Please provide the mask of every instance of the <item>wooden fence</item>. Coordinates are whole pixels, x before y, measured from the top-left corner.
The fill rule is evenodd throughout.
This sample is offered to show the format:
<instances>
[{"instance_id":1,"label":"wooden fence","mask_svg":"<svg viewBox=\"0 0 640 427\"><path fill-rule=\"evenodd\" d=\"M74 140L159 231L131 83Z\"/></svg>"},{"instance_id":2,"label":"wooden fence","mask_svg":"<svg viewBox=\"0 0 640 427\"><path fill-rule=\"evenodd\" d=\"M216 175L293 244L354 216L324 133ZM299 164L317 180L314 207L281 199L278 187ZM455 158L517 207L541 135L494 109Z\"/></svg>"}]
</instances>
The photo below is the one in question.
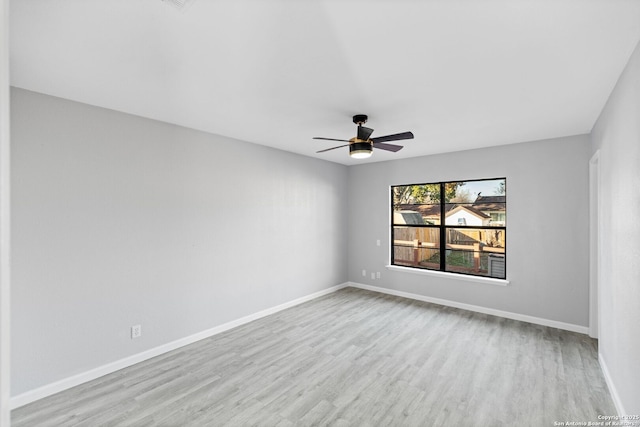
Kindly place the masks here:
<instances>
[{"instance_id":1,"label":"wooden fence","mask_svg":"<svg viewBox=\"0 0 640 427\"><path fill-rule=\"evenodd\" d=\"M504 234L503 230L481 229L448 229L447 234L447 242L444 247L449 255L453 251L458 251L462 258L473 258L466 261L456 263L448 262L447 270L452 271L486 273L487 257L489 253L504 254ZM394 264L436 269L440 269L440 242L439 229L430 227L425 228L419 227L395 227L394 232Z\"/></svg>"}]
</instances>

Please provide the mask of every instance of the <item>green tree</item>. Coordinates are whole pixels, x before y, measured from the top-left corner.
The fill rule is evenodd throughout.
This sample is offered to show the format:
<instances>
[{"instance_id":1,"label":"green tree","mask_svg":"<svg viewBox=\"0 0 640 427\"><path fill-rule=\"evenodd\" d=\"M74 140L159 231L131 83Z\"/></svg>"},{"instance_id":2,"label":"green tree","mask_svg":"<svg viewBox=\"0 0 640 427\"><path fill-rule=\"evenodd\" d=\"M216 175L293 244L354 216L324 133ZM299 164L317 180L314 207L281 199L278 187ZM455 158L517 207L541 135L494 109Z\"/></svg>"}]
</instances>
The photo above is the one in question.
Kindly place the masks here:
<instances>
[{"instance_id":1,"label":"green tree","mask_svg":"<svg viewBox=\"0 0 640 427\"><path fill-rule=\"evenodd\" d=\"M393 187L393 203L395 209L399 209L399 206L405 204L416 204L431 203L436 204L441 202L441 189L440 184L424 184L418 185L399 186ZM445 183L445 202L455 198L459 187L463 186L464 182Z\"/></svg>"},{"instance_id":2,"label":"green tree","mask_svg":"<svg viewBox=\"0 0 640 427\"><path fill-rule=\"evenodd\" d=\"M459 189L457 188L452 198L448 193L447 196L447 202L452 203L473 203L473 197L469 189Z\"/></svg>"}]
</instances>

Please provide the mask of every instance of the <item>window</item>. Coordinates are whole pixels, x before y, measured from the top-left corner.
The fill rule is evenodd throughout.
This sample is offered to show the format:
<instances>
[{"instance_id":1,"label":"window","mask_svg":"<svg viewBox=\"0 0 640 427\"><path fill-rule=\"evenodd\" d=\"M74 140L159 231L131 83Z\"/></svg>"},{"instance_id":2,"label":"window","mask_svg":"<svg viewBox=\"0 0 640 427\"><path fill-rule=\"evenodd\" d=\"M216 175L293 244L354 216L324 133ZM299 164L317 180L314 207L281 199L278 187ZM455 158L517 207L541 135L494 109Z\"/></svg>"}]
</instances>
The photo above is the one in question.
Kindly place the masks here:
<instances>
[{"instance_id":1,"label":"window","mask_svg":"<svg viewBox=\"0 0 640 427\"><path fill-rule=\"evenodd\" d=\"M506 178L488 179L391 186L392 237L391 258L391 265L505 279L506 277Z\"/></svg>"}]
</instances>

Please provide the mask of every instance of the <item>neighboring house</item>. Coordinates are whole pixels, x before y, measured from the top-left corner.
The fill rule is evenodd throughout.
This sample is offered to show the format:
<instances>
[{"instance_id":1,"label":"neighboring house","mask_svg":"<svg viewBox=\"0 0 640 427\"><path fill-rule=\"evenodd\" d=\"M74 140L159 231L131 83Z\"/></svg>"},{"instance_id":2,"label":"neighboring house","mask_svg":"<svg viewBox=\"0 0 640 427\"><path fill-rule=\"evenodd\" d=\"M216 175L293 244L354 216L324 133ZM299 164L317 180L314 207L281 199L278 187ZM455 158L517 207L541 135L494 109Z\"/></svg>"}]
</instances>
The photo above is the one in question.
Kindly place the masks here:
<instances>
[{"instance_id":1,"label":"neighboring house","mask_svg":"<svg viewBox=\"0 0 640 427\"><path fill-rule=\"evenodd\" d=\"M401 210L394 212L394 224L407 224L420 225L425 224L421 213L413 210Z\"/></svg>"},{"instance_id":2,"label":"neighboring house","mask_svg":"<svg viewBox=\"0 0 640 427\"><path fill-rule=\"evenodd\" d=\"M486 226L490 223L491 217L479 210L469 206L457 205L446 213L445 225L456 226L454 225L467 226Z\"/></svg>"},{"instance_id":3,"label":"neighboring house","mask_svg":"<svg viewBox=\"0 0 640 427\"><path fill-rule=\"evenodd\" d=\"M479 193L472 207L490 216L492 225L504 226L506 222L506 196L503 195L499 196L481 196Z\"/></svg>"},{"instance_id":4,"label":"neighboring house","mask_svg":"<svg viewBox=\"0 0 640 427\"><path fill-rule=\"evenodd\" d=\"M473 204L446 204L445 225L452 225L483 226L492 225L504 225L505 221L505 209L504 204L505 196L493 196L485 197L479 196ZM424 204L404 204L399 206L401 212L419 212L423 217L425 224L440 224L440 205ZM485 199L491 199L487 203L484 202ZM496 198L496 201L491 201Z\"/></svg>"}]
</instances>

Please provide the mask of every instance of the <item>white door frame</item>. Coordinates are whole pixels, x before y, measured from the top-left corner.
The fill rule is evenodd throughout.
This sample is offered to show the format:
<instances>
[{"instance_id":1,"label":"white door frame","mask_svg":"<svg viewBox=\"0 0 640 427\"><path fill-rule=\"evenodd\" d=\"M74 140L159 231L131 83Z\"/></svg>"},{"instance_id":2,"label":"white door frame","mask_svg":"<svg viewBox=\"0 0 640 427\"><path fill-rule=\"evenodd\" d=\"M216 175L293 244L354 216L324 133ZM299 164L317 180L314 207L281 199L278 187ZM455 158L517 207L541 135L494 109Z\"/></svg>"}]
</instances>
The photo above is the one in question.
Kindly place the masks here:
<instances>
[{"instance_id":1,"label":"white door frame","mask_svg":"<svg viewBox=\"0 0 640 427\"><path fill-rule=\"evenodd\" d=\"M589 207L590 246L589 265L589 335L593 338L598 338L600 330L599 323L599 300L598 296L601 271L601 229L600 224L601 210L600 177L600 150L597 150L590 159L589 164L589 192L590 196Z\"/></svg>"}]
</instances>

